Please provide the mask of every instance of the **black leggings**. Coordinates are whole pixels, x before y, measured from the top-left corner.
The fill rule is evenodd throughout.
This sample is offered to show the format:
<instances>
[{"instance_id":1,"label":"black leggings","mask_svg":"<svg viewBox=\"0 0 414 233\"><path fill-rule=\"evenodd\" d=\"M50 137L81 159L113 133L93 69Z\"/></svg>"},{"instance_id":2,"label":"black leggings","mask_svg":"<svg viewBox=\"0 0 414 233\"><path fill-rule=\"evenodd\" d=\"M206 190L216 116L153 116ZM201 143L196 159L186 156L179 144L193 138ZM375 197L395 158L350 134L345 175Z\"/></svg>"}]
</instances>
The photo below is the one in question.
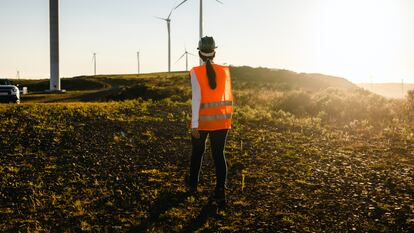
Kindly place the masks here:
<instances>
[{"instance_id":1,"label":"black leggings","mask_svg":"<svg viewBox=\"0 0 414 233\"><path fill-rule=\"evenodd\" d=\"M199 139L192 137L192 153L190 169L190 185L197 186L199 178L199 174L201 167L203 156L205 149L205 144L207 135L210 135L210 140L213 160L214 160L216 171L216 188L224 188L225 186L227 174L227 167L224 152L224 148L226 143L226 139L228 131L228 129L222 129L224 130L208 131L199 131L200 135Z\"/></svg>"}]
</instances>

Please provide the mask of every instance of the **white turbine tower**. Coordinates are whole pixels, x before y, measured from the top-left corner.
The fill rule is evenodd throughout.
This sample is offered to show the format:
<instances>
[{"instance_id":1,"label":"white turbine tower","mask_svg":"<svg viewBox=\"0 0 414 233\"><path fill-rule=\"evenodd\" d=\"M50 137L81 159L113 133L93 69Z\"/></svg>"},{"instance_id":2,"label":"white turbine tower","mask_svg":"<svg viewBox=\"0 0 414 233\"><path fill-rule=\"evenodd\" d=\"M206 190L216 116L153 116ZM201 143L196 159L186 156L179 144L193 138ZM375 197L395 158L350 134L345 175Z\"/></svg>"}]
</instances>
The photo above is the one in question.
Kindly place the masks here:
<instances>
[{"instance_id":1,"label":"white turbine tower","mask_svg":"<svg viewBox=\"0 0 414 233\"><path fill-rule=\"evenodd\" d=\"M50 91L61 91L61 84L59 74L59 0L49 0L49 7L50 41Z\"/></svg>"},{"instance_id":2,"label":"white turbine tower","mask_svg":"<svg viewBox=\"0 0 414 233\"><path fill-rule=\"evenodd\" d=\"M96 63L97 63L96 53L94 51L93 55L92 60L94 64L94 76L96 76L97 72L97 67Z\"/></svg>"},{"instance_id":3,"label":"white turbine tower","mask_svg":"<svg viewBox=\"0 0 414 233\"><path fill-rule=\"evenodd\" d=\"M139 76L140 72L140 53L138 50L137 55L137 73Z\"/></svg>"},{"instance_id":4,"label":"white turbine tower","mask_svg":"<svg viewBox=\"0 0 414 233\"><path fill-rule=\"evenodd\" d=\"M200 9L199 18L199 35L200 39L204 36L203 31L203 0L200 0L200 7L199 11ZM178 5L173 9L176 9L178 8L182 5L189 0L185 0L183 1ZM223 4L224 3L218 0L214 0L221 4ZM202 60L200 58L200 65L202 64Z\"/></svg>"},{"instance_id":5,"label":"white turbine tower","mask_svg":"<svg viewBox=\"0 0 414 233\"><path fill-rule=\"evenodd\" d=\"M188 52L186 48L185 51L183 55L176 61L176 63L181 60L185 55L186 59L186 71L188 71L188 55L196 56L193 54Z\"/></svg>"},{"instance_id":6,"label":"white turbine tower","mask_svg":"<svg viewBox=\"0 0 414 233\"><path fill-rule=\"evenodd\" d=\"M155 17L162 20L163 20L167 22L168 39L168 72L171 72L171 33L170 35L171 31L170 24L171 20L170 18L172 13L174 9L172 9L169 14L167 18Z\"/></svg>"}]
</instances>

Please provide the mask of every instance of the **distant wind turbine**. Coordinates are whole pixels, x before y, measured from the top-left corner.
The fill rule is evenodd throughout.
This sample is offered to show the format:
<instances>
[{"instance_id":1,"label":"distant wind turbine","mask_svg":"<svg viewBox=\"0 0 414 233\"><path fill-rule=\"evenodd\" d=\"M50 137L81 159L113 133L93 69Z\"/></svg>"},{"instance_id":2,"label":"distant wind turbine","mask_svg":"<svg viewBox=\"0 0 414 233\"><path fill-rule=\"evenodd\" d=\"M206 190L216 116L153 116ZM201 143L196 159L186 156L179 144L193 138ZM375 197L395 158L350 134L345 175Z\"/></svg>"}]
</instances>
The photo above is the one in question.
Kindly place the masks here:
<instances>
[{"instance_id":1,"label":"distant wind turbine","mask_svg":"<svg viewBox=\"0 0 414 233\"><path fill-rule=\"evenodd\" d=\"M185 51L183 55L176 61L176 63L181 60L185 55L186 59L186 71L188 71L188 55L196 56L193 54L188 52L186 48Z\"/></svg>"},{"instance_id":2,"label":"distant wind turbine","mask_svg":"<svg viewBox=\"0 0 414 233\"><path fill-rule=\"evenodd\" d=\"M200 9L199 22L199 34L200 40L203 36L203 0L200 0L200 7L199 11ZM174 8L174 10L178 8L186 2L189 0L185 0L183 1L178 5ZM214 0L217 2L221 4L225 4L219 0ZM200 59L200 64L202 64L202 62Z\"/></svg>"},{"instance_id":3,"label":"distant wind turbine","mask_svg":"<svg viewBox=\"0 0 414 233\"><path fill-rule=\"evenodd\" d=\"M137 55L137 73L139 76L140 72L140 53L138 50Z\"/></svg>"},{"instance_id":4,"label":"distant wind turbine","mask_svg":"<svg viewBox=\"0 0 414 233\"><path fill-rule=\"evenodd\" d=\"M170 24L171 20L170 18L172 13L174 9L172 9L169 14L167 18L155 17L162 20L163 20L167 22L168 39L168 72L171 72L171 36L170 32L171 32Z\"/></svg>"},{"instance_id":5,"label":"distant wind turbine","mask_svg":"<svg viewBox=\"0 0 414 233\"><path fill-rule=\"evenodd\" d=\"M97 69L96 67L98 67L96 65L97 61L96 54L94 51L93 55L92 60L94 64L94 76L96 76L96 74L97 72L96 73Z\"/></svg>"}]
</instances>

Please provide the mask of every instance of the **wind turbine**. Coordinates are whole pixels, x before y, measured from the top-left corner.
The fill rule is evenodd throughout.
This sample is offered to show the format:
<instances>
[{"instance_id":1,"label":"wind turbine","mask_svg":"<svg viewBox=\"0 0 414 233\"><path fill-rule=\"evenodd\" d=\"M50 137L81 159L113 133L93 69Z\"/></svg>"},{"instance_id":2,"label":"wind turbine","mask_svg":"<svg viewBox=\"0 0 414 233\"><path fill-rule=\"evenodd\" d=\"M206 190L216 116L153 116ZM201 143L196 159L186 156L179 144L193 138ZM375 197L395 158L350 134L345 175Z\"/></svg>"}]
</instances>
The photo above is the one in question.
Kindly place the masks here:
<instances>
[{"instance_id":1,"label":"wind turbine","mask_svg":"<svg viewBox=\"0 0 414 233\"><path fill-rule=\"evenodd\" d=\"M203 0L200 0L200 7L199 11L200 9L199 22L199 34L200 40L203 36ZM174 8L174 10L178 8L186 2L189 0L185 0L183 1L178 5ZM221 4L225 4L219 0L214 0L217 2ZM202 60L200 58L200 65L202 64Z\"/></svg>"},{"instance_id":2,"label":"wind turbine","mask_svg":"<svg viewBox=\"0 0 414 233\"><path fill-rule=\"evenodd\" d=\"M59 74L59 0L49 0L49 13L50 35L50 91L61 91L61 84Z\"/></svg>"},{"instance_id":3,"label":"wind turbine","mask_svg":"<svg viewBox=\"0 0 414 233\"><path fill-rule=\"evenodd\" d=\"M188 52L186 48L185 51L183 55L176 61L176 63L181 60L185 55L186 59L186 71L188 71L188 55L196 56L193 54Z\"/></svg>"},{"instance_id":4,"label":"wind turbine","mask_svg":"<svg viewBox=\"0 0 414 233\"><path fill-rule=\"evenodd\" d=\"M140 72L140 53L138 50L137 55L137 73L139 76Z\"/></svg>"},{"instance_id":5,"label":"wind turbine","mask_svg":"<svg viewBox=\"0 0 414 233\"><path fill-rule=\"evenodd\" d=\"M97 71L96 66L97 61L96 57L96 53L94 51L93 55L92 60L94 64L94 76L96 76L96 69Z\"/></svg>"},{"instance_id":6,"label":"wind turbine","mask_svg":"<svg viewBox=\"0 0 414 233\"><path fill-rule=\"evenodd\" d=\"M199 33L200 38L204 37L203 36L203 0L200 0L200 15L199 30L200 30ZM185 0L182 2L173 9L175 9L179 8L182 5L189 0ZM221 4L225 4L219 0L214 0Z\"/></svg>"},{"instance_id":7,"label":"wind turbine","mask_svg":"<svg viewBox=\"0 0 414 233\"><path fill-rule=\"evenodd\" d=\"M172 13L174 9L172 9L169 14L167 18L155 17L162 20L163 20L167 22L168 38L168 72L171 72L171 37L170 33L171 31L170 24L171 20L170 18Z\"/></svg>"}]
</instances>

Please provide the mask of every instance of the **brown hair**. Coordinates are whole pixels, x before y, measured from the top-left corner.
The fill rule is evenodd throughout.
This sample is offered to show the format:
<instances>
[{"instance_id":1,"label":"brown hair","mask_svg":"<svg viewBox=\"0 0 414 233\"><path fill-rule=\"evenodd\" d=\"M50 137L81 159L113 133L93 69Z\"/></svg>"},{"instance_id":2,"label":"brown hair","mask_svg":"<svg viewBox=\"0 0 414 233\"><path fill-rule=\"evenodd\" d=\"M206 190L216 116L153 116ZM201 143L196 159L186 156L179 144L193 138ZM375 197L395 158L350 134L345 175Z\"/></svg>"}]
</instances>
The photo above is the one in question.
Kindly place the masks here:
<instances>
[{"instance_id":1,"label":"brown hair","mask_svg":"<svg viewBox=\"0 0 414 233\"><path fill-rule=\"evenodd\" d=\"M203 56L200 51L199 54L199 55L202 60L206 63L206 68L208 80L210 88L214 90L215 89L217 85L216 80L216 74L214 69L212 65L212 60L213 60L215 56L215 52L213 56L209 57Z\"/></svg>"}]
</instances>

